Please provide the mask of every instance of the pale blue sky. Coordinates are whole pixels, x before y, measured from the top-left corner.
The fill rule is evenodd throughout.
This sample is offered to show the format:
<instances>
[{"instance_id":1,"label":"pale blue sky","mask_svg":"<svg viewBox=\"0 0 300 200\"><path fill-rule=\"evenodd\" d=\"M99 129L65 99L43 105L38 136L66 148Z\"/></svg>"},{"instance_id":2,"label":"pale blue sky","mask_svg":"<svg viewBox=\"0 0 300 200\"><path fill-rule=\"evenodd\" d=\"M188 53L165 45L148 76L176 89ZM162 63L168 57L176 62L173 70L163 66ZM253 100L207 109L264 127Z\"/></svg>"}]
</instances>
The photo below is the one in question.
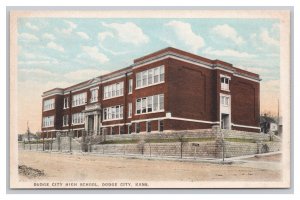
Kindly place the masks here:
<instances>
[{"instance_id":1,"label":"pale blue sky","mask_svg":"<svg viewBox=\"0 0 300 200\"><path fill-rule=\"evenodd\" d=\"M261 90L267 95L277 98L279 91L279 55L280 51L279 40L279 21L274 19L167 19L153 19L141 18L137 19L125 18L121 19L57 18L20 18L18 22L18 84L22 89L21 96L31 96L27 100L28 105L35 101L40 106L41 97L40 96L43 91L56 87L65 87L100 75L105 73L126 67L132 64L134 59L170 46L200 55L212 59L217 59L231 63L235 66L260 74L262 79ZM270 109L269 102L263 100L261 104L261 110ZM23 99L19 106L24 107L26 103ZM40 112L35 115L36 119L40 117Z\"/></svg>"}]
</instances>

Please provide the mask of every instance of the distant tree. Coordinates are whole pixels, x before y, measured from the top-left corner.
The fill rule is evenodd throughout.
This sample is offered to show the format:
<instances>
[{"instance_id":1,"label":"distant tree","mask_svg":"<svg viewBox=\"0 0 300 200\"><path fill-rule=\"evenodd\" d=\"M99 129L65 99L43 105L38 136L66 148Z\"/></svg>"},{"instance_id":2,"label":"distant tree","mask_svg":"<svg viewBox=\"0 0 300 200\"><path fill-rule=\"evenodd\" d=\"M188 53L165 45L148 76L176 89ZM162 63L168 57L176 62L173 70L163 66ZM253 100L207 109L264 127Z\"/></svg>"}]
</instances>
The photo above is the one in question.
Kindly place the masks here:
<instances>
[{"instance_id":1,"label":"distant tree","mask_svg":"<svg viewBox=\"0 0 300 200\"><path fill-rule=\"evenodd\" d=\"M278 116L270 111L265 111L260 114L260 118L262 118L273 121L277 123L278 121Z\"/></svg>"}]
</instances>

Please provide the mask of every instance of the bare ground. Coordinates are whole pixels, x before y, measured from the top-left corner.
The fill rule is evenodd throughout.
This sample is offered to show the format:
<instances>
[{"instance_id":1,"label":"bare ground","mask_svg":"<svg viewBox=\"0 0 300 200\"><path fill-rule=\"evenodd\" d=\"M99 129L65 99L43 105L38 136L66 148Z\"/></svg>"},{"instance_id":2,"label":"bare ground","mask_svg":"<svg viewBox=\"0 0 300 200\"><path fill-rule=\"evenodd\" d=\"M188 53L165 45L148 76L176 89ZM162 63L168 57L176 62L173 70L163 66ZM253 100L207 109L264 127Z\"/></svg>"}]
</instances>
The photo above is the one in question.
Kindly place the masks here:
<instances>
[{"instance_id":1,"label":"bare ground","mask_svg":"<svg viewBox=\"0 0 300 200\"><path fill-rule=\"evenodd\" d=\"M278 154L274 155L262 156L257 155L253 157L245 159L246 160L261 161L269 161L276 162L280 162L282 157L280 154Z\"/></svg>"},{"instance_id":2,"label":"bare ground","mask_svg":"<svg viewBox=\"0 0 300 200\"><path fill-rule=\"evenodd\" d=\"M116 157L101 157L90 155L76 155L64 154L44 153L24 151L19 151L19 166L23 165L34 170L28 170L34 172L39 171L43 172L43 176L34 176L24 173L20 173L20 180L25 181L31 179L41 180L72 181L96 180L99 181L103 180L108 181L126 180L133 181L137 180L140 181L218 181L279 181L281 178L281 169L271 167L266 169L259 167L260 163L258 160L256 165L251 159L251 165L237 163L230 165L215 164L211 163L191 162L187 162L160 160L149 160L128 158ZM270 162L270 166L279 162L277 158L273 156L273 162Z\"/></svg>"}]
</instances>

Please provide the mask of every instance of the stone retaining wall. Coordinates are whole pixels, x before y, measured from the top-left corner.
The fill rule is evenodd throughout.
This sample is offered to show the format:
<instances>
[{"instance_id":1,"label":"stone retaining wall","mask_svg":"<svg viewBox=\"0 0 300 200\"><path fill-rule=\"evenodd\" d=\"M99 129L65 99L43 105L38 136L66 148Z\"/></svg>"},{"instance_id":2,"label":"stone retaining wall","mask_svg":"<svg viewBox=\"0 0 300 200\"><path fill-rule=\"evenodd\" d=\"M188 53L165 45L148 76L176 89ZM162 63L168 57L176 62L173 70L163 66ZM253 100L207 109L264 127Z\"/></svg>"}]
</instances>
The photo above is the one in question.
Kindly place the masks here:
<instances>
[{"instance_id":1,"label":"stone retaining wall","mask_svg":"<svg viewBox=\"0 0 300 200\"><path fill-rule=\"evenodd\" d=\"M152 157L176 157L181 158L181 142L176 142L174 143L147 143L143 145L139 144L113 144L97 145L93 145L91 149L93 153L107 154L120 155L140 155ZM185 158L195 157L200 158L214 158L216 155L216 142L200 142L199 143L183 143L182 148L182 157ZM197 144L200 146L195 146Z\"/></svg>"},{"instance_id":2,"label":"stone retaining wall","mask_svg":"<svg viewBox=\"0 0 300 200\"><path fill-rule=\"evenodd\" d=\"M248 139L249 139L261 141L270 141L270 136L269 134L250 132L241 131L233 130L227 130L218 128L215 128L211 129L202 129L190 131L175 131L168 133L150 133L134 134L112 135L106 135L105 138L106 141L132 140L138 140L145 139L143 140L152 139L177 139L182 136L185 138L215 138L219 137L223 134L225 139L226 138Z\"/></svg>"},{"instance_id":3,"label":"stone retaining wall","mask_svg":"<svg viewBox=\"0 0 300 200\"><path fill-rule=\"evenodd\" d=\"M233 130L226 130L222 129L224 130L219 130L224 134L224 138L232 138L245 139L249 139L265 141L270 141L270 136L269 134L259 133L249 132Z\"/></svg>"},{"instance_id":4,"label":"stone retaining wall","mask_svg":"<svg viewBox=\"0 0 300 200\"><path fill-rule=\"evenodd\" d=\"M102 154L133 155L138 155L162 157L179 157L188 158L192 157L199 158L222 158L224 148L224 157L231 157L256 154L261 153L280 151L281 147L281 143L277 141L281 138L271 141L269 140L274 138L268 134L256 133L232 130L222 130L217 127L194 131L177 132L169 133L144 134L106 135L106 141L136 140L137 143L131 144L93 144L91 140L87 140L86 143L79 143L77 140L71 139L71 150L79 152L92 152ZM53 142L45 143L44 150L66 152L70 151L70 137L61 136L55 139ZM150 143L149 140L154 139L179 139L180 137L187 138L211 138L211 141L195 142L176 142ZM29 144L19 143L19 149L30 150L31 145L31 150L42 151L43 149L43 144ZM225 140L229 138L236 138L244 141L235 140L236 142ZM225 139L223 144L222 135Z\"/></svg>"},{"instance_id":5,"label":"stone retaining wall","mask_svg":"<svg viewBox=\"0 0 300 200\"><path fill-rule=\"evenodd\" d=\"M144 140L151 139L177 139L180 137L184 136L184 138L213 138L217 136L212 131L212 129L200 129L202 130L192 131L178 131L170 133L150 133L132 134L112 135L106 135L105 138L106 141L110 141L127 140L135 140L146 139Z\"/></svg>"}]
</instances>

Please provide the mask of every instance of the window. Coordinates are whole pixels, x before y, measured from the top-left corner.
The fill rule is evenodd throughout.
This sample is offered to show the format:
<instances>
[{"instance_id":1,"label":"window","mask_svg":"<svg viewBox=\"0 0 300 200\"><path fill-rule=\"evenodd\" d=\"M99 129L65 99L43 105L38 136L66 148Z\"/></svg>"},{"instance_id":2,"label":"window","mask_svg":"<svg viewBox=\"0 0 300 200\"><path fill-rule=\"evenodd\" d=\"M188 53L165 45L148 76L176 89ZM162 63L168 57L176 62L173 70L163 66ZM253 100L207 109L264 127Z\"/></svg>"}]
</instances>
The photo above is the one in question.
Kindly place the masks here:
<instances>
[{"instance_id":1,"label":"window","mask_svg":"<svg viewBox=\"0 0 300 200\"><path fill-rule=\"evenodd\" d=\"M69 97L65 97L67 98L64 98L64 109L69 108Z\"/></svg>"},{"instance_id":2,"label":"window","mask_svg":"<svg viewBox=\"0 0 300 200\"><path fill-rule=\"evenodd\" d=\"M104 87L104 94L103 98L106 99L116 97L122 96L123 95L124 83L125 82L121 82L117 83L110 85Z\"/></svg>"},{"instance_id":3,"label":"window","mask_svg":"<svg viewBox=\"0 0 300 200\"><path fill-rule=\"evenodd\" d=\"M113 84L112 87L112 97L119 96L119 95L120 94L116 95L116 84Z\"/></svg>"},{"instance_id":4,"label":"window","mask_svg":"<svg viewBox=\"0 0 300 200\"><path fill-rule=\"evenodd\" d=\"M46 116L48 117L43 117L43 127L53 127L54 125L54 116Z\"/></svg>"},{"instance_id":5,"label":"window","mask_svg":"<svg viewBox=\"0 0 300 200\"><path fill-rule=\"evenodd\" d=\"M147 98L142 98L142 113L146 113L147 111L147 107L146 102Z\"/></svg>"},{"instance_id":6,"label":"window","mask_svg":"<svg viewBox=\"0 0 300 200\"><path fill-rule=\"evenodd\" d=\"M164 94L160 94L159 97L159 109L162 110L164 109Z\"/></svg>"},{"instance_id":7,"label":"window","mask_svg":"<svg viewBox=\"0 0 300 200\"><path fill-rule=\"evenodd\" d=\"M129 124L128 127L128 134L131 134L131 124Z\"/></svg>"},{"instance_id":8,"label":"window","mask_svg":"<svg viewBox=\"0 0 300 200\"><path fill-rule=\"evenodd\" d=\"M45 111L54 109L55 105L55 99L53 98L54 99L49 99L44 101L43 111L44 110Z\"/></svg>"},{"instance_id":9,"label":"window","mask_svg":"<svg viewBox=\"0 0 300 200\"><path fill-rule=\"evenodd\" d=\"M156 96L153 96L153 110L154 112L158 110L158 95L154 95Z\"/></svg>"},{"instance_id":10,"label":"window","mask_svg":"<svg viewBox=\"0 0 300 200\"><path fill-rule=\"evenodd\" d=\"M160 120L158 121L159 125L158 123L159 131L159 132L163 132L164 128L164 124L163 120Z\"/></svg>"},{"instance_id":11,"label":"window","mask_svg":"<svg viewBox=\"0 0 300 200\"><path fill-rule=\"evenodd\" d=\"M124 134L125 133L124 126L119 126L120 134Z\"/></svg>"},{"instance_id":12,"label":"window","mask_svg":"<svg viewBox=\"0 0 300 200\"><path fill-rule=\"evenodd\" d=\"M151 128L151 121L148 121L147 124L147 132L150 133L152 129Z\"/></svg>"},{"instance_id":13,"label":"window","mask_svg":"<svg viewBox=\"0 0 300 200\"><path fill-rule=\"evenodd\" d=\"M154 68L154 83L158 83L159 81L159 68Z\"/></svg>"},{"instance_id":14,"label":"window","mask_svg":"<svg viewBox=\"0 0 300 200\"><path fill-rule=\"evenodd\" d=\"M151 70L148 70L148 83L150 86L153 82L152 78L153 80L153 69L149 69Z\"/></svg>"},{"instance_id":15,"label":"window","mask_svg":"<svg viewBox=\"0 0 300 200\"><path fill-rule=\"evenodd\" d=\"M229 91L229 82L230 78L229 77L221 76L221 89L224 90Z\"/></svg>"},{"instance_id":16,"label":"window","mask_svg":"<svg viewBox=\"0 0 300 200\"><path fill-rule=\"evenodd\" d=\"M136 133L140 133L140 123L136 123L135 125L136 131Z\"/></svg>"},{"instance_id":17,"label":"window","mask_svg":"<svg viewBox=\"0 0 300 200\"><path fill-rule=\"evenodd\" d=\"M117 107L111 107L111 117L112 119L116 119L117 118L115 114L116 108Z\"/></svg>"},{"instance_id":18,"label":"window","mask_svg":"<svg viewBox=\"0 0 300 200\"><path fill-rule=\"evenodd\" d=\"M160 82L163 82L164 80L164 66L161 66L160 69Z\"/></svg>"},{"instance_id":19,"label":"window","mask_svg":"<svg viewBox=\"0 0 300 200\"><path fill-rule=\"evenodd\" d=\"M164 82L164 78L165 72L164 66L160 66L158 67L140 72L136 74L136 88L146 87L149 86L163 82Z\"/></svg>"},{"instance_id":20,"label":"window","mask_svg":"<svg viewBox=\"0 0 300 200\"><path fill-rule=\"evenodd\" d=\"M120 118L120 107L119 107L114 108L116 109L116 118Z\"/></svg>"},{"instance_id":21,"label":"window","mask_svg":"<svg viewBox=\"0 0 300 200\"><path fill-rule=\"evenodd\" d=\"M132 103L129 103L128 106L128 118L131 118L132 116Z\"/></svg>"},{"instance_id":22,"label":"window","mask_svg":"<svg viewBox=\"0 0 300 200\"><path fill-rule=\"evenodd\" d=\"M123 106L119 105L117 106L116 106L105 108L103 110L103 119L106 120L112 120L123 119Z\"/></svg>"},{"instance_id":23,"label":"window","mask_svg":"<svg viewBox=\"0 0 300 200\"><path fill-rule=\"evenodd\" d=\"M68 118L69 116L68 115L64 115L63 118L63 126L68 126Z\"/></svg>"},{"instance_id":24,"label":"window","mask_svg":"<svg viewBox=\"0 0 300 200\"><path fill-rule=\"evenodd\" d=\"M90 102L92 103L93 102L97 102L98 100L98 88L94 88L96 89L92 89L91 92L91 97Z\"/></svg>"},{"instance_id":25,"label":"window","mask_svg":"<svg viewBox=\"0 0 300 200\"><path fill-rule=\"evenodd\" d=\"M137 73L136 76L136 86L137 88L141 87L141 73Z\"/></svg>"},{"instance_id":26,"label":"window","mask_svg":"<svg viewBox=\"0 0 300 200\"><path fill-rule=\"evenodd\" d=\"M136 100L136 114L148 113L162 111L164 110L164 94L159 94L161 95L157 95L146 97L140 98Z\"/></svg>"},{"instance_id":27,"label":"window","mask_svg":"<svg viewBox=\"0 0 300 200\"><path fill-rule=\"evenodd\" d=\"M74 113L76 114L72 114L72 124L74 125L79 124L83 124L85 122L85 118L84 113Z\"/></svg>"},{"instance_id":28,"label":"window","mask_svg":"<svg viewBox=\"0 0 300 200\"><path fill-rule=\"evenodd\" d=\"M225 96L221 96L221 104L224 106L228 106L229 104L229 97Z\"/></svg>"},{"instance_id":29,"label":"window","mask_svg":"<svg viewBox=\"0 0 300 200\"><path fill-rule=\"evenodd\" d=\"M123 106L120 106L120 119L123 119Z\"/></svg>"},{"instance_id":30,"label":"window","mask_svg":"<svg viewBox=\"0 0 300 200\"><path fill-rule=\"evenodd\" d=\"M142 74L142 86L147 86L147 79L148 81L147 76L147 72L149 71L143 71Z\"/></svg>"},{"instance_id":31,"label":"window","mask_svg":"<svg viewBox=\"0 0 300 200\"><path fill-rule=\"evenodd\" d=\"M141 99L137 99L136 104L136 113L139 114L141 113Z\"/></svg>"},{"instance_id":32,"label":"window","mask_svg":"<svg viewBox=\"0 0 300 200\"><path fill-rule=\"evenodd\" d=\"M84 93L77 94L72 96L72 106L78 106L86 104L86 95L87 93L86 92Z\"/></svg>"},{"instance_id":33,"label":"window","mask_svg":"<svg viewBox=\"0 0 300 200\"><path fill-rule=\"evenodd\" d=\"M152 112L152 106L153 100L153 96L149 96L148 98L147 96L147 112Z\"/></svg>"},{"instance_id":34,"label":"window","mask_svg":"<svg viewBox=\"0 0 300 200\"><path fill-rule=\"evenodd\" d=\"M128 93L131 94L132 93L133 85L133 81L131 78L129 81Z\"/></svg>"},{"instance_id":35,"label":"window","mask_svg":"<svg viewBox=\"0 0 300 200\"><path fill-rule=\"evenodd\" d=\"M107 114L108 116L107 111L107 109L104 109L103 112L103 119L106 120L108 119L107 116L108 118Z\"/></svg>"}]
</instances>

